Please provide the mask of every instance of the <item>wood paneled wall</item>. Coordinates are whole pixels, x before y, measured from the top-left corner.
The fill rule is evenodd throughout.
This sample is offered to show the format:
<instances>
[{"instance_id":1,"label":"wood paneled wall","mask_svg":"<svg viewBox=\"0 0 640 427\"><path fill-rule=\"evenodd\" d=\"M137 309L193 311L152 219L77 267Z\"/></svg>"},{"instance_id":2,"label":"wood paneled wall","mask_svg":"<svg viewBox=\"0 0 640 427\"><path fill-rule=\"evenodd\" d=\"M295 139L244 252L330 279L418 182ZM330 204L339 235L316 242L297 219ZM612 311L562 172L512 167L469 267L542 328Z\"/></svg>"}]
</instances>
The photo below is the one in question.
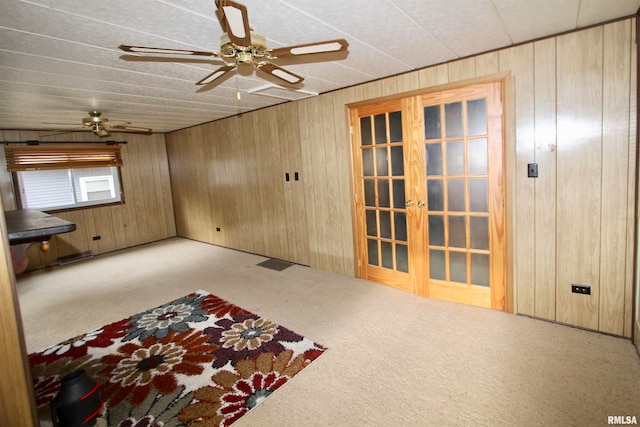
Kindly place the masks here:
<instances>
[{"instance_id":1,"label":"wood paneled wall","mask_svg":"<svg viewBox=\"0 0 640 427\"><path fill-rule=\"evenodd\" d=\"M36 408L31 375L29 367L15 279L8 242L5 219L0 218L0 238L2 242L0 249L0 347L2 351L2 363L0 363L0 397L0 418L2 425L34 427L39 425ZM0 200L0 210L4 205Z\"/></svg>"},{"instance_id":2,"label":"wood paneled wall","mask_svg":"<svg viewBox=\"0 0 640 427\"><path fill-rule=\"evenodd\" d=\"M401 96L405 92L463 85L492 76L508 77L505 82L505 146L509 273L513 294L508 296L516 312L630 337L632 318L634 208L636 135L636 63L634 21L630 19L460 60L168 134L167 139L179 235L309 265L316 268L349 275L355 275L352 207L350 141L345 105ZM570 293L573 283L591 286L591 296ZM527 178L527 163L539 163L539 179ZM284 172L300 171L301 184L284 181Z\"/></svg>"},{"instance_id":3,"label":"wood paneled wall","mask_svg":"<svg viewBox=\"0 0 640 427\"><path fill-rule=\"evenodd\" d=\"M193 239L303 264L310 264L306 233L305 182L301 153L297 105L290 103L255 112L168 134L167 139L178 235Z\"/></svg>"},{"instance_id":4,"label":"wood paneled wall","mask_svg":"<svg viewBox=\"0 0 640 427\"><path fill-rule=\"evenodd\" d=\"M74 222L77 228L75 232L54 236L51 240L51 246L48 252L42 253L36 244L29 249L29 270L55 264L58 258L90 250L96 255L176 236L176 232L165 139L163 134L144 135L113 133L113 140L127 140L128 144L123 145L122 152L124 165L121 169L122 183L125 200L124 204L56 213L58 217ZM6 170L4 151L0 149L0 163L0 187L4 204L7 210L16 209L16 204L10 175ZM0 131L0 135L3 141L16 141L37 140L49 132L11 131ZM57 136L57 140L86 141L99 141L99 138L88 132L77 132ZM101 240L92 240L99 235Z\"/></svg>"}]
</instances>

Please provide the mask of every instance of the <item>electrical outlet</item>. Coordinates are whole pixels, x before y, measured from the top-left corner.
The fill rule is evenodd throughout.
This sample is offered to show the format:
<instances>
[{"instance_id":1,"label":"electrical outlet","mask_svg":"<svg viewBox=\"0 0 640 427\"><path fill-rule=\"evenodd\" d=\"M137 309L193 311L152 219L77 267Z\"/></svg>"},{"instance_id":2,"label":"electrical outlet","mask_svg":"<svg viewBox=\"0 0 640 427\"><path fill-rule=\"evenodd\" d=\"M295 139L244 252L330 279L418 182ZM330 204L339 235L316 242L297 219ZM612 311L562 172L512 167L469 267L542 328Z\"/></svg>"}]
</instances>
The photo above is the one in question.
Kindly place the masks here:
<instances>
[{"instance_id":1,"label":"electrical outlet","mask_svg":"<svg viewBox=\"0 0 640 427\"><path fill-rule=\"evenodd\" d=\"M531 178L537 178L538 176L538 164L536 163L529 163L528 166L528 177Z\"/></svg>"},{"instance_id":2,"label":"electrical outlet","mask_svg":"<svg viewBox=\"0 0 640 427\"><path fill-rule=\"evenodd\" d=\"M580 294L589 295L591 294L591 290L590 286L586 285L571 284L572 293L576 293Z\"/></svg>"}]
</instances>

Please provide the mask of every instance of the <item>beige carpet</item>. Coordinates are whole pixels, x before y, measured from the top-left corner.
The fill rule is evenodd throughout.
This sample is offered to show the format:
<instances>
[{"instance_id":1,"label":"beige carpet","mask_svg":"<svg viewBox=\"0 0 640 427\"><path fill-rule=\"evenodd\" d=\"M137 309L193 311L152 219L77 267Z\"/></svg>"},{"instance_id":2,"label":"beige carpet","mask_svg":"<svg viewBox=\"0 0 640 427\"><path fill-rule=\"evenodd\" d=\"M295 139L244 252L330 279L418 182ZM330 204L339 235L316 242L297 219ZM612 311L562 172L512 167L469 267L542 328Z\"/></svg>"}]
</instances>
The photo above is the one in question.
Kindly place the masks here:
<instances>
[{"instance_id":1,"label":"beige carpet","mask_svg":"<svg viewBox=\"0 0 640 427\"><path fill-rule=\"evenodd\" d=\"M640 420L640 360L631 341L491 310L426 299L388 287L296 265L278 273L255 265L267 258L176 238L67 265L18 276L18 289L28 350L35 351L202 288L329 347L325 354L235 425L246 426L587 426L607 425L609 415L631 415Z\"/></svg>"}]
</instances>

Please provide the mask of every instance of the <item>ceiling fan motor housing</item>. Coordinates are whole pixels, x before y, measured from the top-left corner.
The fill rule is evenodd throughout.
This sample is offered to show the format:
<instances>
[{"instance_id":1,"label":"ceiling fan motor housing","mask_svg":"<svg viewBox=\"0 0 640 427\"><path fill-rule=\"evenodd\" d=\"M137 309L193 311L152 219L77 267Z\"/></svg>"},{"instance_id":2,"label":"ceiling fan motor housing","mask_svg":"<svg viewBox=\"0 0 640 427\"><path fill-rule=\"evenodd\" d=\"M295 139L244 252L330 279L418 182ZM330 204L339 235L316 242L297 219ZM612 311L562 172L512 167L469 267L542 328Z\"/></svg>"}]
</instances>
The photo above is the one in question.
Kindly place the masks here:
<instances>
[{"instance_id":1,"label":"ceiling fan motor housing","mask_svg":"<svg viewBox=\"0 0 640 427\"><path fill-rule=\"evenodd\" d=\"M239 64L252 64L256 57L261 58L266 56L267 46L266 37L254 31L250 31L251 39L251 46L245 47L236 45L232 43L227 33L223 33L220 37L220 51L222 57L229 58L236 58L236 62Z\"/></svg>"},{"instance_id":2,"label":"ceiling fan motor housing","mask_svg":"<svg viewBox=\"0 0 640 427\"><path fill-rule=\"evenodd\" d=\"M110 121L106 118L101 118L101 113L96 111L91 111L90 113L89 111L90 117L83 118L83 123L87 126L89 126L93 124L97 125L103 122L107 122Z\"/></svg>"}]
</instances>

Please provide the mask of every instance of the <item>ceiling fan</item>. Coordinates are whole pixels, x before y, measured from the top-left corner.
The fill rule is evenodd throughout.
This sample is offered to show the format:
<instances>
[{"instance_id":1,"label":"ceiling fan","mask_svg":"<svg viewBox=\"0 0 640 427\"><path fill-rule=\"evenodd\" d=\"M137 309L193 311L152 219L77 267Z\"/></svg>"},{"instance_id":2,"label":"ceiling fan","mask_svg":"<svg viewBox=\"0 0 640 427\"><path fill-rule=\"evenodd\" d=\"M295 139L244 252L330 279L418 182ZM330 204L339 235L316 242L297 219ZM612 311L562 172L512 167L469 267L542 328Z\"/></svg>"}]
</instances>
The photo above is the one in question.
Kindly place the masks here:
<instances>
[{"instance_id":1,"label":"ceiling fan","mask_svg":"<svg viewBox=\"0 0 640 427\"><path fill-rule=\"evenodd\" d=\"M129 132L149 134L152 133L152 129L134 126L130 126L128 122L123 125L117 125L109 123L109 119L101 117L102 113L94 110L89 112L89 117L82 118L82 121L85 127L89 127L94 133L100 137L106 137L110 135L110 131Z\"/></svg>"},{"instance_id":2,"label":"ceiling fan","mask_svg":"<svg viewBox=\"0 0 640 427\"><path fill-rule=\"evenodd\" d=\"M88 112L89 116L82 119L83 126L78 128L69 129L56 132L51 135L57 135L74 131L86 128L90 128L93 132L100 137L108 137L112 131L123 132L129 132L147 134L152 133L152 129L143 127L131 126L129 122L121 121L125 124L117 124L109 123L109 118L103 118L101 112L94 110ZM63 123L48 123L51 124L57 124L61 125ZM46 136L51 136L49 135L43 135Z\"/></svg>"},{"instance_id":3,"label":"ceiling fan","mask_svg":"<svg viewBox=\"0 0 640 427\"><path fill-rule=\"evenodd\" d=\"M220 38L220 52L212 52L125 45L119 45L120 49L134 54L175 55L186 57L202 56L218 58L222 58L226 63L195 84L205 86L198 91L211 89L220 82L222 78L240 66L251 66L274 77L280 82L290 85L295 85L302 82L304 78L275 64L271 61L281 57L295 57L304 55L346 51L348 44L345 39L338 39L271 49L267 47L266 37L254 31L249 24L247 8L243 5L230 0L215 0L219 20L224 31ZM170 60L178 63L182 59L176 58ZM122 59L132 59L123 56Z\"/></svg>"}]
</instances>

